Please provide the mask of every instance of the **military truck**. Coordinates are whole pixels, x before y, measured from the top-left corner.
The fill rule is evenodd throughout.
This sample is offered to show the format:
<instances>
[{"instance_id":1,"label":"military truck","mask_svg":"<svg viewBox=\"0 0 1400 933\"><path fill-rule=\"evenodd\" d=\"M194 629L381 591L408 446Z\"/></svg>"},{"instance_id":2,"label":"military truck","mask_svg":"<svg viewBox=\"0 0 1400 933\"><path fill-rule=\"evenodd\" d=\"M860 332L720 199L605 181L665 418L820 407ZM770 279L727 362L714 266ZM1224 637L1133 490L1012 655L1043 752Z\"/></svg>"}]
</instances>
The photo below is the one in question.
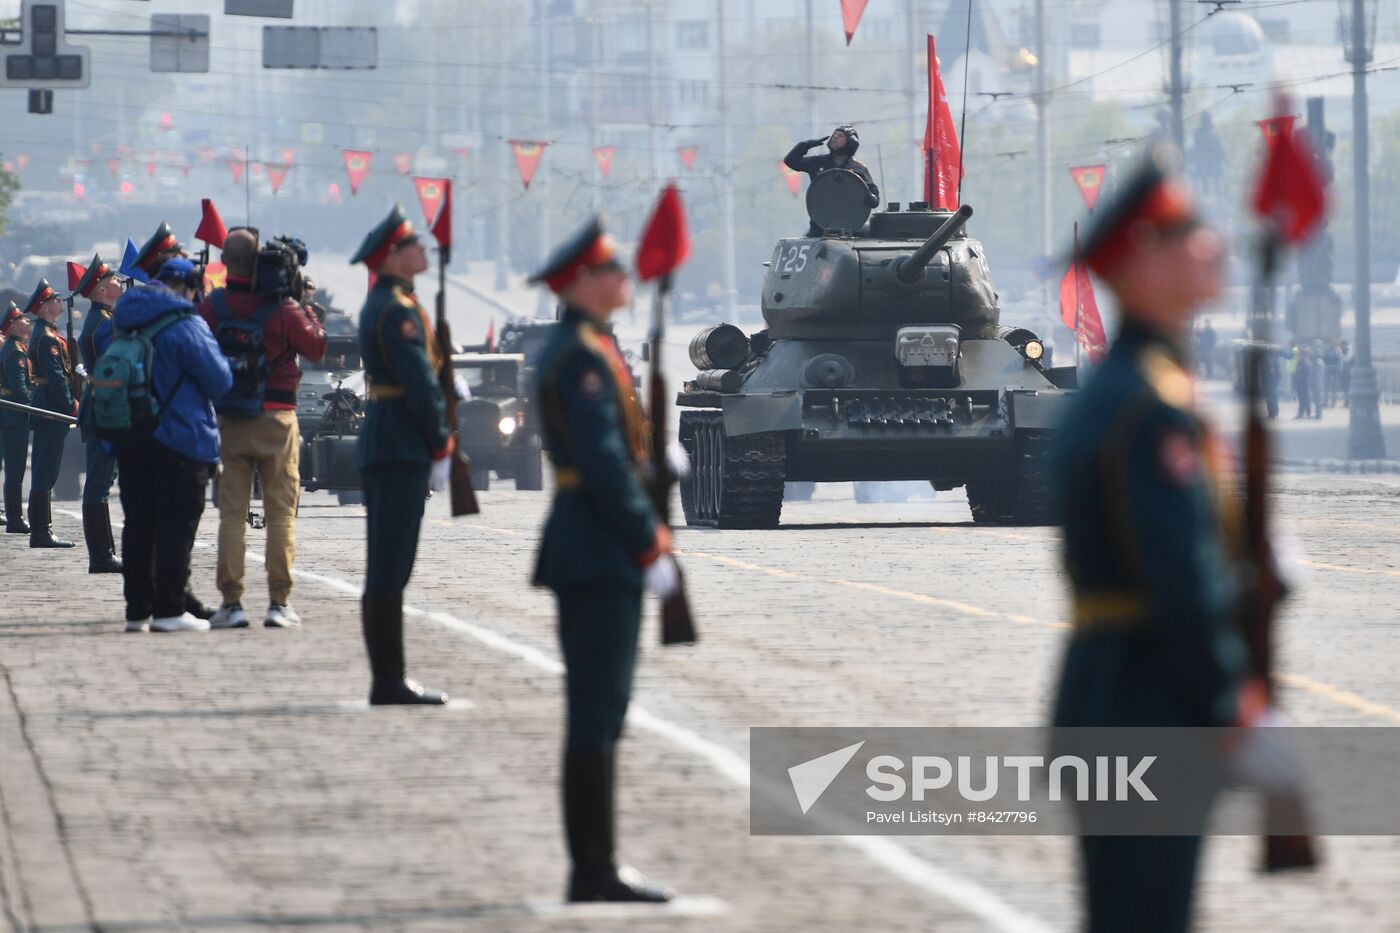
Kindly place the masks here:
<instances>
[{"instance_id":1,"label":"military truck","mask_svg":"<svg viewBox=\"0 0 1400 933\"><path fill-rule=\"evenodd\" d=\"M539 490L543 488L543 458L541 438L530 412L527 397L528 386L524 354L517 353L459 353L452 356L454 372L466 386L467 397L458 401L458 442L471 461L473 485L479 490L489 489L492 470L500 479L514 479L516 490Z\"/></svg>"},{"instance_id":2,"label":"military truck","mask_svg":"<svg viewBox=\"0 0 1400 933\"><path fill-rule=\"evenodd\" d=\"M871 213L860 177L839 169L816 176L808 190L806 208L820 235L780 239L768 263L762 289L764 329L750 335L727 323L699 331L689 349L698 374L679 391L680 437L693 469L680 486L687 524L727 528L770 528L778 526L786 482L927 480L936 491L965 487L973 518L978 523L1038 524L1049 520L1046 459L1051 436L1076 386L1077 369L1044 365L1044 344L1031 330L1001 325L998 300L982 245L963 230L973 208L938 212L920 201Z\"/></svg>"}]
</instances>

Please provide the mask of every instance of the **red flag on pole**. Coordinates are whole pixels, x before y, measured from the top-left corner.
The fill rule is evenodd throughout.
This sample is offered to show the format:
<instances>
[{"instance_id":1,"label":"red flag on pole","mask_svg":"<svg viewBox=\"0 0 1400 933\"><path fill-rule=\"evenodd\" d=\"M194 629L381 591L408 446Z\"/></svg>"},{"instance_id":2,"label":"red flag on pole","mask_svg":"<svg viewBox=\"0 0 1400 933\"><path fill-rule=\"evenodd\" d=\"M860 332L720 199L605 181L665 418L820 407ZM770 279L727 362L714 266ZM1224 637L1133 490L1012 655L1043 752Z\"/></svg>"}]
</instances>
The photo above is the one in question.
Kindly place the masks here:
<instances>
[{"instance_id":1,"label":"red flag on pole","mask_svg":"<svg viewBox=\"0 0 1400 933\"><path fill-rule=\"evenodd\" d=\"M432 227L444 198L447 179L438 178L414 177L413 180L424 216L426 226Z\"/></svg>"},{"instance_id":2,"label":"red flag on pole","mask_svg":"<svg viewBox=\"0 0 1400 933\"><path fill-rule=\"evenodd\" d=\"M407 152L393 154L393 162L396 172L401 175L407 175L411 173L413 158L412 153Z\"/></svg>"},{"instance_id":3,"label":"red flag on pole","mask_svg":"<svg viewBox=\"0 0 1400 933\"><path fill-rule=\"evenodd\" d=\"M201 201L202 217L195 234L195 238L215 247L222 249L227 235L226 228L212 200L204 197Z\"/></svg>"},{"instance_id":4,"label":"red flag on pole","mask_svg":"<svg viewBox=\"0 0 1400 933\"><path fill-rule=\"evenodd\" d=\"M694 169L695 161L698 149L697 146L678 147L678 152L685 169L689 171Z\"/></svg>"},{"instance_id":5,"label":"red flag on pole","mask_svg":"<svg viewBox=\"0 0 1400 933\"><path fill-rule=\"evenodd\" d=\"M120 159L116 158L108 158L106 162L109 173L112 177L116 177L120 169Z\"/></svg>"},{"instance_id":6,"label":"red flag on pole","mask_svg":"<svg viewBox=\"0 0 1400 933\"><path fill-rule=\"evenodd\" d=\"M1076 258L1061 280L1059 292L1062 321L1075 332L1077 342L1084 350L1091 364L1099 364L1107 353L1107 341L1087 266L1076 254Z\"/></svg>"},{"instance_id":7,"label":"red flag on pole","mask_svg":"<svg viewBox=\"0 0 1400 933\"><path fill-rule=\"evenodd\" d=\"M343 150L342 153L346 169L352 196L357 194L363 180L368 173L372 157L372 153L368 151L352 150Z\"/></svg>"},{"instance_id":8,"label":"red flag on pole","mask_svg":"<svg viewBox=\"0 0 1400 933\"><path fill-rule=\"evenodd\" d=\"M615 152L615 147L611 146L602 146L594 149L593 154L598 166L601 175L605 178L609 176L611 166Z\"/></svg>"},{"instance_id":9,"label":"red flag on pole","mask_svg":"<svg viewBox=\"0 0 1400 933\"><path fill-rule=\"evenodd\" d=\"M1297 243L1307 239L1324 217L1326 209L1325 189L1315 160L1304 133L1279 131L1269 138L1266 161L1253 204L1256 213L1272 225L1277 235L1287 243Z\"/></svg>"},{"instance_id":10,"label":"red flag on pole","mask_svg":"<svg viewBox=\"0 0 1400 933\"><path fill-rule=\"evenodd\" d=\"M640 240L636 261L638 276L644 282L662 276L668 276L689 256L690 246L684 210L676 184L672 182L665 187Z\"/></svg>"},{"instance_id":11,"label":"red flag on pole","mask_svg":"<svg viewBox=\"0 0 1400 933\"><path fill-rule=\"evenodd\" d=\"M780 160L777 164L791 193L794 198L798 196L800 189L800 179L801 173L792 169L784 162Z\"/></svg>"},{"instance_id":12,"label":"red flag on pole","mask_svg":"<svg viewBox=\"0 0 1400 933\"><path fill-rule=\"evenodd\" d=\"M234 183L237 184L241 181L246 167L244 159L231 157L226 160L231 173Z\"/></svg>"},{"instance_id":13,"label":"red flag on pole","mask_svg":"<svg viewBox=\"0 0 1400 933\"><path fill-rule=\"evenodd\" d=\"M1264 137L1267 141L1280 134L1292 134L1295 120L1295 115L1281 115L1255 122Z\"/></svg>"},{"instance_id":14,"label":"red flag on pole","mask_svg":"<svg viewBox=\"0 0 1400 933\"><path fill-rule=\"evenodd\" d=\"M952 211L957 209L961 172L959 144L945 88L942 81L935 49L934 35L927 35L928 105L926 127L923 145L925 164L924 200L933 208Z\"/></svg>"},{"instance_id":15,"label":"red flag on pole","mask_svg":"<svg viewBox=\"0 0 1400 933\"><path fill-rule=\"evenodd\" d=\"M86 268L78 263L71 261L67 261L68 291L71 293L75 291L79 283L86 272Z\"/></svg>"},{"instance_id":16,"label":"red flag on pole","mask_svg":"<svg viewBox=\"0 0 1400 933\"><path fill-rule=\"evenodd\" d=\"M452 184L450 179L442 179L442 185L443 191L440 209L437 212L436 220L431 224L431 230L440 247L445 251L451 247L452 239Z\"/></svg>"},{"instance_id":17,"label":"red flag on pole","mask_svg":"<svg viewBox=\"0 0 1400 933\"><path fill-rule=\"evenodd\" d=\"M515 156L523 185L527 190L542 157L544 149L549 143L544 141L508 140L511 146Z\"/></svg>"},{"instance_id":18,"label":"red flag on pole","mask_svg":"<svg viewBox=\"0 0 1400 933\"><path fill-rule=\"evenodd\" d=\"M841 0L841 6L844 30L846 39L846 44L849 45L869 0Z\"/></svg>"},{"instance_id":19,"label":"red flag on pole","mask_svg":"<svg viewBox=\"0 0 1400 933\"><path fill-rule=\"evenodd\" d=\"M1070 173L1084 199L1089 212L1093 211L1101 193L1106 173L1107 166L1103 164L1070 167Z\"/></svg>"},{"instance_id":20,"label":"red flag on pole","mask_svg":"<svg viewBox=\"0 0 1400 933\"><path fill-rule=\"evenodd\" d=\"M284 165L270 165L266 166L267 177L273 194L277 194L291 166L283 164Z\"/></svg>"}]
</instances>

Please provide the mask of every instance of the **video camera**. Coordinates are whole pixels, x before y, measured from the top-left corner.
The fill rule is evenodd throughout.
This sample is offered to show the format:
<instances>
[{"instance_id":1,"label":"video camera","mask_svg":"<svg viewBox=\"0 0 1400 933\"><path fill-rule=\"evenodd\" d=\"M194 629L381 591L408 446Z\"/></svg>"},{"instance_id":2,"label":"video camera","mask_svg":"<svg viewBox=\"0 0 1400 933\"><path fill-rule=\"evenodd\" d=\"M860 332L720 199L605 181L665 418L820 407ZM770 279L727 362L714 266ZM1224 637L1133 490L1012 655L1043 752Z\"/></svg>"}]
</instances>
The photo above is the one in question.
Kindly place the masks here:
<instances>
[{"instance_id":1,"label":"video camera","mask_svg":"<svg viewBox=\"0 0 1400 933\"><path fill-rule=\"evenodd\" d=\"M308 249L301 239L285 236L270 239L262 246L257 255L254 270L254 293L262 299L293 299L300 302L302 297L304 282L301 270L308 260Z\"/></svg>"}]
</instances>

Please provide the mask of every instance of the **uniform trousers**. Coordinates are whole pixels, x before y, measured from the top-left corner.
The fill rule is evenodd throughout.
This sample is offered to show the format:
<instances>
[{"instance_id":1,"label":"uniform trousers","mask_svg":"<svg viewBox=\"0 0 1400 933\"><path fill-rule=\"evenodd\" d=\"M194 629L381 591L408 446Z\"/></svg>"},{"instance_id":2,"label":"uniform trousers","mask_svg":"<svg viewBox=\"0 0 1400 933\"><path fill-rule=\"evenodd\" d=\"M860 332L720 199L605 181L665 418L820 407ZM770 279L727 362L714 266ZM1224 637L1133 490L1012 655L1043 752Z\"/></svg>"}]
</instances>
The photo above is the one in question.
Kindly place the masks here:
<instances>
[{"instance_id":1,"label":"uniform trousers","mask_svg":"<svg viewBox=\"0 0 1400 933\"><path fill-rule=\"evenodd\" d=\"M556 590L559 613L559 636L566 670L567 718L566 750L571 753L604 751L611 748L621 735L632 688L642 604L642 591L613 583L607 586L567 587Z\"/></svg>"},{"instance_id":2,"label":"uniform trousers","mask_svg":"<svg viewBox=\"0 0 1400 933\"><path fill-rule=\"evenodd\" d=\"M429 464L392 463L367 467L362 470L367 516L367 538L368 546L365 591L366 595L389 595L401 592L407 585L413 569L428 488Z\"/></svg>"},{"instance_id":3,"label":"uniform trousers","mask_svg":"<svg viewBox=\"0 0 1400 933\"><path fill-rule=\"evenodd\" d=\"M31 489L51 494L59 475L64 446L70 426L45 418L36 417L33 425Z\"/></svg>"},{"instance_id":4,"label":"uniform trousers","mask_svg":"<svg viewBox=\"0 0 1400 933\"><path fill-rule=\"evenodd\" d=\"M116 461L114 457L106 453L104 447L94 434L84 438L86 472L82 496L84 507L104 505L108 502L115 479L116 469Z\"/></svg>"},{"instance_id":5,"label":"uniform trousers","mask_svg":"<svg viewBox=\"0 0 1400 933\"><path fill-rule=\"evenodd\" d=\"M204 506L210 465L183 456L150 438L122 443L117 454L120 477L120 498L123 510L122 557L127 620L179 617L185 610L192 547Z\"/></svg>"},{"instance_id":6,"label":"uniform trousers","mask_svg":"<svg viewBox=\"0 0 1400 933\"><path fill-rule=\"evenodd\" d=\"M0 439L3 439L3 470L4 486L8 489L15 490L14 495L19 495L27 469L27 459L29 448L30 427L26 425L0 427Z\"/></svg>"},{"instance_id":7,"label":"uniform trousers","mask_svg":"<svg viewBox=\"0 0 1400 933\"><path fill-rule=\"evenodd\" d=\"M1190 928L1192 894L1202 840L1197 836L1083 836L1080 844L1087 882L1088 920L1086 927L1088 933L1183 933Z\"/></svg>"}]
</instances>

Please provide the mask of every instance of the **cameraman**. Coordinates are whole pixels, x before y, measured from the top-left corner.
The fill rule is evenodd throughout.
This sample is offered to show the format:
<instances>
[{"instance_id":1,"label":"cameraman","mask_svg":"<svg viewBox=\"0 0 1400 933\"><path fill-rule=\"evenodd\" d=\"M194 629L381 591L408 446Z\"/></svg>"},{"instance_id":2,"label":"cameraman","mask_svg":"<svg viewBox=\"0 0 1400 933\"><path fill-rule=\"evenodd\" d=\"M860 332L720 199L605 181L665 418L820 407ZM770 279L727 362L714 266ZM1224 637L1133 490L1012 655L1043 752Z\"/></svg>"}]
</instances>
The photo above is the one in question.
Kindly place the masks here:
<instances>
[{"instance_id":1,"label":"cameraman","mask_svg":"<svg viewBox=\"0 0 1400 933\"><path fill-rule=\"evenodd\" d=\"M292 585L291 567L295 551L295 518L300 492L299 460L300 436L295 408L301 374L298 355L319 362L327 347L326 333L316 317L292 295L258 294L259 262L265 264L264 273L284 268L299 283L298 257L289 250L278 250L275 242L261 252L256 230L239 228L229 232L221 255L228 274L226 287L213 292L198 308L235 370L235 387L218 405L223 468L218 487L220 520L216 579L223 602L211 621L213 628L243 628L250 623L241 603L244 590L245 530L255 471L261 479L267 531L266 568L270 603L263 624L268 627L296 627L301 620L288 603ZM229 355L239 336L261 333L261 346L251 348L241 360Z\"/></svg>"}]
</instances>

